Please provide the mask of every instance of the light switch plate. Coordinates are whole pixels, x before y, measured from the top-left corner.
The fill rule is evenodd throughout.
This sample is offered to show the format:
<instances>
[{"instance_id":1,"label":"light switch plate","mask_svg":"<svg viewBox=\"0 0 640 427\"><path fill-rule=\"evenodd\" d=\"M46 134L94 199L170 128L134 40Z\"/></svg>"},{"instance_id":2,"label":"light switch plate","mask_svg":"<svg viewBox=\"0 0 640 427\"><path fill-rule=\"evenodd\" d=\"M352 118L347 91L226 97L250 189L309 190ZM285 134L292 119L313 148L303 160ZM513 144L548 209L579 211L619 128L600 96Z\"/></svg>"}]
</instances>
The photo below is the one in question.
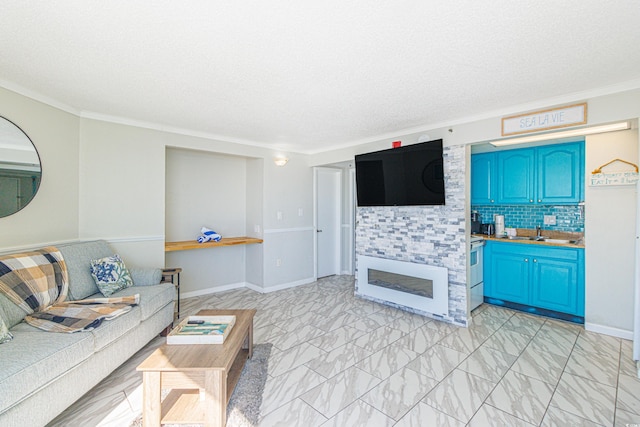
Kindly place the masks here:
<instances>
[{"instance_id":1,"label":"light switch plate","mask_svg":"<svg viewBox=\"0 0 640 427\"><path fill-rule=\"evenodd\" d=\"M554 215L544 215L544 225L556 225L556 216Z\"/></svg>"}]
</instances>

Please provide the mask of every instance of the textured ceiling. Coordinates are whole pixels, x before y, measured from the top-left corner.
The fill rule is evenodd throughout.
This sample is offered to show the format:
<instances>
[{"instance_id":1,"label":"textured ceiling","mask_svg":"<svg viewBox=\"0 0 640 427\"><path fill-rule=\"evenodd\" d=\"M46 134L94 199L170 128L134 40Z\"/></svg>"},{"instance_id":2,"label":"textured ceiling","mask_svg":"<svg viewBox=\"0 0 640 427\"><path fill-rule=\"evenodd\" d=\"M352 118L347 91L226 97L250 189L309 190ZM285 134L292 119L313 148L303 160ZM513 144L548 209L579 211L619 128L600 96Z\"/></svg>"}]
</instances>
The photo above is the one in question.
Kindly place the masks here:
<instances>
[{"instance_id":1,"label":"textured ceiling","mask_svg":"<svg viewBox=\"0 0 640 427\"><path fill-rule=\"evenodd\" d=\"M236 141L302 152L316 152L413 129L424 129L531 102L616 85L640 85L640 7L637 0L439 1L243 1L186 1L74 0L56 1L2 0L0 7L0 84L65 106L85 116L138 122Z\"/></svg>"}]
</instances>

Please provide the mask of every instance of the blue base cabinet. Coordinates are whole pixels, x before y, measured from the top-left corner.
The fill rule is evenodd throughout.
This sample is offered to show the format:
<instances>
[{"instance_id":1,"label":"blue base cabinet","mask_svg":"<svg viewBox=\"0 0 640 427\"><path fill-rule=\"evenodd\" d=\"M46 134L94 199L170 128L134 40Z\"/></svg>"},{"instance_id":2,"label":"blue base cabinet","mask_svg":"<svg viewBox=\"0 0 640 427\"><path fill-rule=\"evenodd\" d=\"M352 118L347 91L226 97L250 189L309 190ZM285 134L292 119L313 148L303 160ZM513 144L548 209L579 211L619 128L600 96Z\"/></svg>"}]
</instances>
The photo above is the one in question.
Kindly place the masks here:
<instances>
[{"instance_id":1,"label":"blue base cabinet","mask_svg":"<svg viewBox=\"0 0 640 427\"><path fill-rule=\"evenodd\" d=\"M580 317L584 316L584 249L488 241L485 247L484 268L485 297L489 298L568 314Z\"/></svg>"},{"instance_id":2,"label":"blue base cabinet","mask_svg":"<svg viewBox=\"0 0 640 427\"><path fill-rule=\"evenodd\" d=\"M532 287L531 298L531 305L551 310L582 316L584 315L584 285L582 256L584 251L577 249L565 254L566 257L576 259L563 259L551 258L539 255L533 258L532 269L532 280L536 285Z\"/></svg>"},{"instance_id":3,"label":"blue base cabinet","mask_svg":"<svg viewBox=\"0 0 640 427\"><path fill-rule=\"evenodd\" d=\"M494 251L490 257L490 269L484 269L484 275L486 278L488 271L491 272L489 285L491 297L524 304L529 304L530 282L529 266L521 254L499 251ZM485 295L487 294L486 287L485 283Z\"/></svg>"}]
</instances>

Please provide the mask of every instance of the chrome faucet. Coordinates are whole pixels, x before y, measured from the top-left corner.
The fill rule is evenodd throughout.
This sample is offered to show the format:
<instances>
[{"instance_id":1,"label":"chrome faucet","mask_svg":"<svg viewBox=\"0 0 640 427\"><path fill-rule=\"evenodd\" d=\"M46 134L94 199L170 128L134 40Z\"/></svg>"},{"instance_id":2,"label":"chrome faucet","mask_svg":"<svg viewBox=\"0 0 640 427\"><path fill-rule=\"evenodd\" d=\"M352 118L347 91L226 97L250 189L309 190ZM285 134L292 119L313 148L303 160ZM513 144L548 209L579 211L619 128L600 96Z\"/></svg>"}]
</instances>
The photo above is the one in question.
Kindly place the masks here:
<instances>
[{"instance_id":1,"label":"chrome faucet","mask_svg":"<svg viewBox=\"0 0 640 427\"><path fill-rule=\"evenodd\" d=\"M539 239L541 236L541 227L542 226L538 225L536 227L536 235Z\"/></svg>"}]
</instances>

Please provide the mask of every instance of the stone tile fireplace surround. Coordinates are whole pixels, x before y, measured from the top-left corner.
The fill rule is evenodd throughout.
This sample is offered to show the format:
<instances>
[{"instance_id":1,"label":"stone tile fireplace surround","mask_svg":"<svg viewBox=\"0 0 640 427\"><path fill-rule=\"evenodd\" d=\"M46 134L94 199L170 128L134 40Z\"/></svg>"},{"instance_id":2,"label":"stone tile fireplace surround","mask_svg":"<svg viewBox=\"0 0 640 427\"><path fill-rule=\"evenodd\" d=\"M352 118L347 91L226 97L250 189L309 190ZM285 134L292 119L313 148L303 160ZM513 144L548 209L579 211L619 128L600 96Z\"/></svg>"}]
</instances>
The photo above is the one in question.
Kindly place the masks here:
<instances>
[{"instance_id":1,"label":"stone tile fireplace surround","mask_svg":"<svg viewBox=\"0 0 640 427\"><path fill-rule=\"evenodd\" d=\"M465 240L465 146L443 147L446 204L442 206L372 207L357 208L356 221L356 295L461 326L467 326L466 244ZM364 295L358 284L358 260L359 256L366 256L448 268L448 315L442 315L425 312L387 301Z\"/></svg>"}]
</instances>

